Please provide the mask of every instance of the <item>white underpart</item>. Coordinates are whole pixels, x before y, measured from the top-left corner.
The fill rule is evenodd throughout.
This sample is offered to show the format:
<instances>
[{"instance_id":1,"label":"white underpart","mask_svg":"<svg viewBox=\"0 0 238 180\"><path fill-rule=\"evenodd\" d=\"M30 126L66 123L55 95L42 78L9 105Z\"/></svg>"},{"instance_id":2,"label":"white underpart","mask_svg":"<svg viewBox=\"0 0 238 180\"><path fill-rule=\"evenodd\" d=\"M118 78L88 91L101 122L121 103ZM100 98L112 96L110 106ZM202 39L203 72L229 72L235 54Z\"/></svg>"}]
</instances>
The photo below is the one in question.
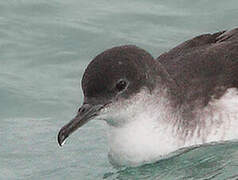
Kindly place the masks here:
<instances>
[{"instance_id":1,"label":"white underpart","mask_svg":"<svg viewBox=\"0 0 238 180\"><path fill-rule=\"evenodd\" d=\"M166 91L158 93L154 93L150 94L147 90L143 90L131 99L117 102L104 109L101 113L100 118L105 119L109 126L108 138L109 140L109 157L111 162L116 165L137 166L146 163L154 162L163 156L180 148L204 143L234 139L238 139L238 92L236 88L231 88L218 100L213 100L203 109L197 110L197 119L204 122L202 126L198 126L195 130L193 134L184 138L178 131L177 129L178 122L182 120L179 111L173 111L166 97Z\"/></svg>"},{"instance_id":2,"label":"white underpart","mask_svg":"<svg viewBox=\"0 0 238 180\"><path fill-rule=\"evenodd\" d=\"M227 140L238 139L238 90L235 88L229 88L231 89L227 89L226 93L219 99L214 99L216 100L211 101L205 109L202 118L207 122L205 135L207 135L206 139L206 142L220 141L223 140L223 141Z\"/></svg>"}]
</instances>

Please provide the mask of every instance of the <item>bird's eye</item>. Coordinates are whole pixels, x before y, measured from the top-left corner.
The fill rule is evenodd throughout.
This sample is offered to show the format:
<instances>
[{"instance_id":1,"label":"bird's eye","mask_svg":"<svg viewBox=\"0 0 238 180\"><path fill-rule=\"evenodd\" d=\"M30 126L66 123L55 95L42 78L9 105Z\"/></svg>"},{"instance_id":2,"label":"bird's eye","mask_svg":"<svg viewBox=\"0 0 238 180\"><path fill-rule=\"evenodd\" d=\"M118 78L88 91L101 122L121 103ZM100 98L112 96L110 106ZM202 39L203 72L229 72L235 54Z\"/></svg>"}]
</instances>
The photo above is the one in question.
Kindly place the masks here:
<instances>
[{"instance_id":1,"label":"bird's eye","mask_svg":"<svg viewBox=\"0 0 238 180\"><path fill-rule=\"evenodd\" d=\"M116 85L116 89L119 91L121 91L125 89L127 85L127 82L123 80L120 80Z\"/></svg>"}]
</instances>

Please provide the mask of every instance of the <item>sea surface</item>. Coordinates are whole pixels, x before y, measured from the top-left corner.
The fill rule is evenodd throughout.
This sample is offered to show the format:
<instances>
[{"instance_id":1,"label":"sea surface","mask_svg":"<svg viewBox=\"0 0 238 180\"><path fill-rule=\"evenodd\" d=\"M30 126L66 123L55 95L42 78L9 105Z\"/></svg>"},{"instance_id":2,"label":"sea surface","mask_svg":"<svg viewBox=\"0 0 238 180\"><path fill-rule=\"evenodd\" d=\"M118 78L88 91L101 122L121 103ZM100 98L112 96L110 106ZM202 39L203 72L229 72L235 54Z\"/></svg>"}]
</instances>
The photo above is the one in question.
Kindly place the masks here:
<instances>
[{"instance_id":1,"label":"sea surface","mask_svg":"<svg viewBox=\"0 0 238 180\"><path fill-rule=\"evenodd\" d=\"M100 0L87 1L83 0L0 0L0 144L0 180L17 179L45 179L54 180L67 179L71 180L116 179L160 179L164 180L191 179L238 179L238 145L236 141L207 145L178 152L173 156L155 163L135 168L114 169L107 160L107 150L106 124L98 121L91 121L71 136L62 149L58 145L56 139L59 129L74 116L82 102L82 92L80 84L83 72L89 62L99 53L114 46L129 44L133 44L145 49L155 57L186 40L200 34L214 32L238 27L238 0L232 0L146 0L122 0L118 1Z\"/></svg>"}]
</instances>

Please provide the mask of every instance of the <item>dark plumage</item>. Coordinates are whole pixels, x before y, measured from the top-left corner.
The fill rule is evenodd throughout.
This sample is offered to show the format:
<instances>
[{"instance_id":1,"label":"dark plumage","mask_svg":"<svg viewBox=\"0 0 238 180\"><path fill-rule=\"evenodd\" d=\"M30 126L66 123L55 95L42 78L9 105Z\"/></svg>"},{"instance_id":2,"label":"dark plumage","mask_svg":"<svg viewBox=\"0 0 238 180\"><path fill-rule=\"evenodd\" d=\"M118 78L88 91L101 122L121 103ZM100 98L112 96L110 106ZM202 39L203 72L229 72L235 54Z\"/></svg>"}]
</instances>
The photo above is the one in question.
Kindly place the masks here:
<instances>
[{"instance_id":1,"label":"dark plumage","mask_svg":"<svg viewBox=\"0 0 238 180\"><path fill-rule=\"evenodd\" d=\"M170 75L176 82L180 86L180 91L184 94L183 98L187 101L193 101L199 98L203 97L203 104L206 105L212 96L219 98L224 92L227 88L234 87L238 87L238 28L227 32L224 31L213 34L207 34L196 37L181 44L171 50L170 51L159 56L157 59L166 69Z\"/></svg>"},{"instance_id":2,"label":"dark plumage","mask_svg":"<svg viewBox=\"0 0 238 180\"><path fill-rule=\"evenodd\" d=\"M180 103L184 104L188 104L187 109L184 110L184 118L190 120L193 115L193 110L198 106L205 107L212 98L218 99L225 93L228 88L238 88L238 28L228 31L224 31L212 34L200 35L177 46L168 52L161 55L156 59L165 67L171 78L175 81L178 86L176 93L176 97L180 96Z\"/></svg>"}]
</instances>

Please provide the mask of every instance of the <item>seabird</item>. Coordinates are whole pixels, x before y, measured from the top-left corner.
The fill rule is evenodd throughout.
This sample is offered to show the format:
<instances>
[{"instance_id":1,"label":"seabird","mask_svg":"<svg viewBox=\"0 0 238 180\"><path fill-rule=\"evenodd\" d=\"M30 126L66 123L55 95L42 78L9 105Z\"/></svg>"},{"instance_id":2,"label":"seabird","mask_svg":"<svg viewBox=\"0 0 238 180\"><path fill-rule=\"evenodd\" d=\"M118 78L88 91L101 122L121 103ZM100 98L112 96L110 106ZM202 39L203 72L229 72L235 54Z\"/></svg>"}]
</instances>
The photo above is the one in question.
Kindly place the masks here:
<instances>
[{"instance_id":1,"label":"seabird","mask_svg":"<svg viewBox=\"0 0 238 180\"><path fill-rule=\"evenodd\" d=\"M212 34L206 34L198 36L179 45L155 59L146 51L133 45L127 45L111 48L96 56L89 64L84 73L82 80L82 86L84 97L83 103L74 119L60 129L58 136L58 143L61 146L67 137L77 129L92 119L105 120L108 126L109 155L109 159L112 164L122 166L136 166L154 162L171 152L181 148L208 143L234 139L238 139L238 28L232 30L219 32Z\"/></svg>"}]
</instances>

